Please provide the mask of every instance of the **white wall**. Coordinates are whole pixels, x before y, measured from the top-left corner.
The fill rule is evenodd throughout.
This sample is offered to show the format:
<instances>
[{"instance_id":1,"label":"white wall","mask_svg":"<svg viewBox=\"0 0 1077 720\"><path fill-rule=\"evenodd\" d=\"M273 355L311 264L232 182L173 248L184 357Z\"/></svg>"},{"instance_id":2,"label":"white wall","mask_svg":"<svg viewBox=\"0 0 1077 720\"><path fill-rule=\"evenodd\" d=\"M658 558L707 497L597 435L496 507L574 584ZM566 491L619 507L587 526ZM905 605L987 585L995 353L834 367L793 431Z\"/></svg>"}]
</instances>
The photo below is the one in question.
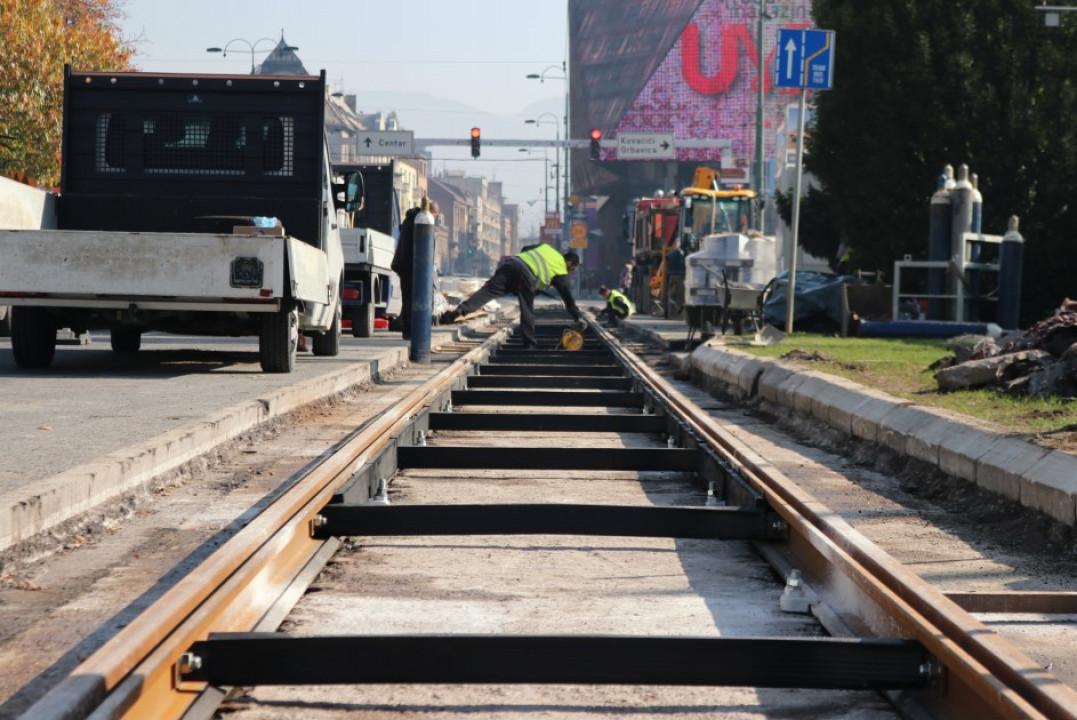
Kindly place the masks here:
<instances>
[{"instance_id":1,"label":"white wall","mask_svg":"<svg viewBox=\"0 0 1077 720\"><path fill-rule=\"evenodd\" d=\"M46 192L0 176L0 229L39 229L56 227L55 208L55 196Z\"/></svg>"}]
</instances>

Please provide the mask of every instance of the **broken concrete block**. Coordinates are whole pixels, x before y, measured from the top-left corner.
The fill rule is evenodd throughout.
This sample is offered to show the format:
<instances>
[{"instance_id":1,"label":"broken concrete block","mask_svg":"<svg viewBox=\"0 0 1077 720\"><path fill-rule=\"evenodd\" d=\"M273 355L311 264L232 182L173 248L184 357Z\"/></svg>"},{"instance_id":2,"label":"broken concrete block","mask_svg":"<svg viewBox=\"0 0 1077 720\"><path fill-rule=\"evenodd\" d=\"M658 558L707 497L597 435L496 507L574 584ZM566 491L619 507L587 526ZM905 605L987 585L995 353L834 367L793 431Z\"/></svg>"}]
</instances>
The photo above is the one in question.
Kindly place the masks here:
<instances>
[{"instance_id":1,"label":"broken concrete block","mask_svg":"<svg viewBox=\"0 0 1077 720\"><path fill-rule=\"evenodd\" d=\"M992 384L1002 376L1008 366L1020 362L1035 362L1050 355L1036 349L965 362L939 371L935 375L940 391L951 391L974 388Z\"/></svg>"}]
</instances>

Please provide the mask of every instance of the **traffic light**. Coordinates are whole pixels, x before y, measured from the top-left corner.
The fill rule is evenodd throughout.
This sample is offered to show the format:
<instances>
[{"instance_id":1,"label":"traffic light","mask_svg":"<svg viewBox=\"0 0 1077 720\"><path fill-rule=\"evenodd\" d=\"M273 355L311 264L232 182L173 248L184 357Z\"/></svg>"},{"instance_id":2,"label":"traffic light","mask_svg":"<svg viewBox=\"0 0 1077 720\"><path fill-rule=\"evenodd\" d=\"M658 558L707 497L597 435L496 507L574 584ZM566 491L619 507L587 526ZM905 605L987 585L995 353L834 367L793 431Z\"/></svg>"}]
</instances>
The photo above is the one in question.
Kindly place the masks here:
<instances>
[{"instance_id":1,"label":"traffic light","mask_svg":"<svg viewBox=\"0 0 1077 720\"><path fill-rule=\"evenodd\" d=\"M473 158L477 158L480 156L481 144L481 131L479 127L473 127L470 132L471 150L471 154Z\"/></svg>"},{"instance_id":2,"label":"traffic light","mask_svg":"<svg viewBox=\"0 0 1077 720\"><path fill-rule=\"evenodd\" d=\"M590 158L593 160L599 160L601 153L601 146L602 130L595 128L591 130L590 139Z\"/></svg>"}]
</instances>

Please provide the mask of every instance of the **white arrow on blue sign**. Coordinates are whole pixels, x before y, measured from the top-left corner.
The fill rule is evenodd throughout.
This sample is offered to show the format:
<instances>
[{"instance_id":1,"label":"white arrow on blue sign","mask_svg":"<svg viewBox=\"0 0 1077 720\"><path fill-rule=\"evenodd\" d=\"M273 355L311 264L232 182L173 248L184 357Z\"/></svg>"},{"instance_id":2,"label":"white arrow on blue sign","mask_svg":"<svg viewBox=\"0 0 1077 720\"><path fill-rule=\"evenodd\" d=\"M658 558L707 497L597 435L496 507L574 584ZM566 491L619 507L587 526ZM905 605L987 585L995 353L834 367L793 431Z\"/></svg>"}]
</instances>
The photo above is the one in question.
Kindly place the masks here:
<instances>
[{"instance_id":1,"label":"white arrow on blue sign","mask_svg":"<svg viewBox=\"0 0 1077 720\"><path fill-rule=\"evenodd\" d=\"M835 35L834 31L822 30L783 28L779 30L776 63L777 76L776 87L819 90L828 90L832 88L833 82Z\"/></svg>"}]
</instances>

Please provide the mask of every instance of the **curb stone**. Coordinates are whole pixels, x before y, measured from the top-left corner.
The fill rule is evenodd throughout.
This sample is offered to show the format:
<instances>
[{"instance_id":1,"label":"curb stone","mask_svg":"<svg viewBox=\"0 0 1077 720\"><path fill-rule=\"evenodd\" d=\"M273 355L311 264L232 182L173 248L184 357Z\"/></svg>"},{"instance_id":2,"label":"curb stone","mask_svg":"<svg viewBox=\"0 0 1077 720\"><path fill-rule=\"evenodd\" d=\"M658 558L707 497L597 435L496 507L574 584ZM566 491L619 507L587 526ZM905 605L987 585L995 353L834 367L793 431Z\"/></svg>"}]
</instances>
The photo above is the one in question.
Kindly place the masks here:
<instances>
[{"instance_id":1,"label":"curb stone","mask_svg":"<svg viewBox=\"0 0 1077 720\"><path fill-rule=\"evenodd\" d=\"M851 381L777 360L759 358L734 349L702 345L691 354L692 375L707 389L718 388L738 399L756 397L821 421L849 435L885 446L902 455L931 464L948 475L974 483L985 490L1021 503L1072 527L1077 526L1077 456L1061 451L1051 450L1006 435L977 420L918 405Z\"/></svg>"}]
</instances>

